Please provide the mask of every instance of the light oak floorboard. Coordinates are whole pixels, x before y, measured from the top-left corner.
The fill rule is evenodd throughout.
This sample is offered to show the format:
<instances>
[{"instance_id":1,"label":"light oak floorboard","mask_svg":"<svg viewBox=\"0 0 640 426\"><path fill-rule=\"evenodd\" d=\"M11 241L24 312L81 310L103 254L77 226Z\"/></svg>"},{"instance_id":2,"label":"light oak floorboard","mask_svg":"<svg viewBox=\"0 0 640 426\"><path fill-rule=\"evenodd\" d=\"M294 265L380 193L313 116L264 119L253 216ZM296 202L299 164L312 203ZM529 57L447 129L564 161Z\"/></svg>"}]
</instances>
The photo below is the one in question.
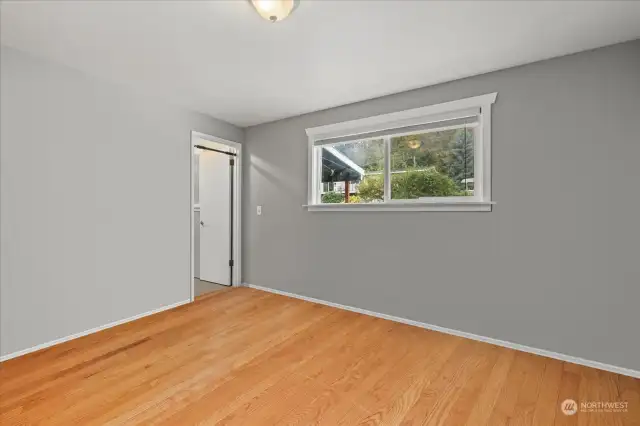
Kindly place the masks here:
<instances>
[{"instance_id":1,"label":"light oak floorboard","mask_svg":"<svg viewBox=\"0 0 640 426\"><path fill-rule=\"evenodd\" d=\"M169 425L388 425L485 426L512 425L640 426L640 380L321 305L246 288L219 290L196 298L196 302L74 340L0 364L0 425L127 425L146 424ZM568 417L559 410L563 400L628 402L628 412L580 412Z\"/></svg>"}]
</instances>

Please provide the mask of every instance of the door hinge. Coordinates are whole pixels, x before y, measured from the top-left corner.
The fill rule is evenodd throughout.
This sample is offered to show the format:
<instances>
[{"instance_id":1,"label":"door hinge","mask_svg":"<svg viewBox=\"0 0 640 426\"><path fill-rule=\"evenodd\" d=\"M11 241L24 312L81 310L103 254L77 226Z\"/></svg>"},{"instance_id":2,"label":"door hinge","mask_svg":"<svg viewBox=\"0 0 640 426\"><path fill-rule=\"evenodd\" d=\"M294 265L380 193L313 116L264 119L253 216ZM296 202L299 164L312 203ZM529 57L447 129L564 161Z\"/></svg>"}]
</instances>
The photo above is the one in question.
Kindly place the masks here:
<instances>
[{"instance_id":1,"label":"door hinge","mask_svg":"<svg viewBox=\"0 0 640 426\"><path fill-rule=\"evenodd\" d=\"M234 266L234 260L229 260L229 266L232 267Z\"/></svg>"},{"instance_id":2,"label":"door hinge","mask_svg":"<svg viewBox=\"0 0 640 426\"><path fill-rule=\"evenodd\" d=\"M230 158L229 161L230 159L230 166L234 166L235 163L234 158Z\"/></svg>"}]
</instances>

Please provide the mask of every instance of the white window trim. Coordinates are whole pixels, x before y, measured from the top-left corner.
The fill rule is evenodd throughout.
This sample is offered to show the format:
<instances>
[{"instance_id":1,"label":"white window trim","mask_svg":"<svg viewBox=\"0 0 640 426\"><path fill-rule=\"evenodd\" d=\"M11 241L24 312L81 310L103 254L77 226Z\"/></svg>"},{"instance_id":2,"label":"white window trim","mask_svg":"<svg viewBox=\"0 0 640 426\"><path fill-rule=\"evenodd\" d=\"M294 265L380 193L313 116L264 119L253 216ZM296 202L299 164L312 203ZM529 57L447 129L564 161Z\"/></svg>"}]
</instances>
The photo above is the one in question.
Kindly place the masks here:
<instances>
[{"instance_id":1,"label":"white window trim","mask_svg":"<svg viewBox=\"0 0 640 426\"><path fill-rule=\"evenodd\" d=\"M491 197L491 108L497 97L497 92L469 98L397 112L306 129L308 140L308 204L304 205L309 211L490 211L494 202ZM441 198L433 197L414 200L392 200L386 199L380 203L358 204L320 204L320 188L317 171L321 165L320 150L314 150L315 142L321 140L362 134L449 119L457 113L474 108L480 109L478 131L476 139L475 159L480 161L474 162L476 180L474 188L479 192L472 197L451 197ZM390 193L390 165L390 154L385 155L385 196ZM391 144L386 143L388 151Z\"/></svg>"}]
</instances>

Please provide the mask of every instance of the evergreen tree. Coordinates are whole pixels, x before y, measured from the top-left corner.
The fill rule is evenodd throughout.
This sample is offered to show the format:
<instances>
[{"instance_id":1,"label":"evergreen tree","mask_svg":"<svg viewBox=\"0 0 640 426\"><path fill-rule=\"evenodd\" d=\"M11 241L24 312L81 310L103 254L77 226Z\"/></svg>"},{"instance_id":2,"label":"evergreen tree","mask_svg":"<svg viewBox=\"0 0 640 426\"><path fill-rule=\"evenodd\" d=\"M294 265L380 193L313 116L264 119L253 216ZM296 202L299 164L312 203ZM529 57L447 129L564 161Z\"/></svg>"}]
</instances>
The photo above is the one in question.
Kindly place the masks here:
<instances>
[{"instance_id":1,"label":"evergreen tree","mask_svg":"<svg viewBox=\"0 0 640 426\"><path fill-rule=\"evenodd\" d=\"M474 145L473 132L469 129L460 129L457 133L455 138L452 142L450 148L451 155L447 169L447 173L456 183L461 189L465 189L464 179L474 178Z\"/></svg>"}]
</instances>

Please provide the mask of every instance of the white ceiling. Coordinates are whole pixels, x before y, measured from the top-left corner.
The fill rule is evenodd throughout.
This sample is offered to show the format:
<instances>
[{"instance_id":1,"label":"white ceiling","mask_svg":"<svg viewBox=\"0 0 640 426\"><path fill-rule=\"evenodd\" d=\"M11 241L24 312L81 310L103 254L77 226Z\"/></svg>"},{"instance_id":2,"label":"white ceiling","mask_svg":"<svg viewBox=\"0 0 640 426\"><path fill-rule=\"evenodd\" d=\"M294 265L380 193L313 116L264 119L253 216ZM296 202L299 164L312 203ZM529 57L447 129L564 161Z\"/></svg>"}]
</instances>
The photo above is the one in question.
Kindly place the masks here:
<instances>
[{"instance_id":1,"label":"white ceiling","mask_svg":"<svg viewBox=\"0 0 640 426\"><path fill-rule=\"evenodd\" d=\"M104 79L164 98L170 102L243 126L251 125L557 56L615 43L640 37L640 2L588 1L549 2L533 1L357 1L303 0L292 16L283 22L272 24L260 18L247 1L119 1L105 2L77 1L3 2L1 6L1 40L3 44L52 59Z\"/></svg>"}]
</instances>

